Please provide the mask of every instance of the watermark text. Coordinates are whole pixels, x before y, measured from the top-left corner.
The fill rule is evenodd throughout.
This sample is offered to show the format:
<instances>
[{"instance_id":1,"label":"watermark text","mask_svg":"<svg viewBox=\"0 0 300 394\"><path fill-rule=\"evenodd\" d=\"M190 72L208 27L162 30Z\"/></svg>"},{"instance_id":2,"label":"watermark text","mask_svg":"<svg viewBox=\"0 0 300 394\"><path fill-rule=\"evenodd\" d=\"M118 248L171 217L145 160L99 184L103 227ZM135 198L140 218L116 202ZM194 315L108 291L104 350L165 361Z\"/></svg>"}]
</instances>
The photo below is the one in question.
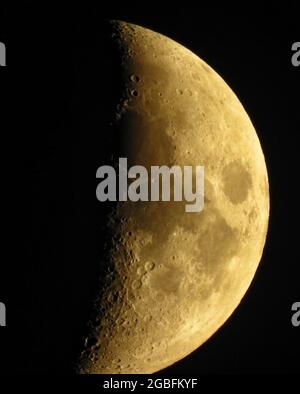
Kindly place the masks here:
<instances>
[{"instance_id":1,"label":"watermark text","mask_svg":"<svg viewBox=\"0 0 300 394\"><path fill-rule=\"evenodd\" d=\"M96 197L99 202L112 201L130 201L134 202L141 201L186 201L185 211L193 213L202 211L204 207L204 166L196 166L194 170L192 166L183 166L183 169L176 165L171 167L165 166L151 166L150 175L144 166L137 165L128 169L127 158L120 158L118 176L113 166L100 166L96 172L96 179L101 180L96 189Z\"/></svg>"},{"instance_id":2,"label":"watermark text","mask_svg":"<svg viewBox=\"0 0 300 394\"><path fill-rule=\"evenodd\" d=\"M4 303L0 302L0 326L4 327L5 325L6 327L6 307Z\"/></svg>"}]
</instances>

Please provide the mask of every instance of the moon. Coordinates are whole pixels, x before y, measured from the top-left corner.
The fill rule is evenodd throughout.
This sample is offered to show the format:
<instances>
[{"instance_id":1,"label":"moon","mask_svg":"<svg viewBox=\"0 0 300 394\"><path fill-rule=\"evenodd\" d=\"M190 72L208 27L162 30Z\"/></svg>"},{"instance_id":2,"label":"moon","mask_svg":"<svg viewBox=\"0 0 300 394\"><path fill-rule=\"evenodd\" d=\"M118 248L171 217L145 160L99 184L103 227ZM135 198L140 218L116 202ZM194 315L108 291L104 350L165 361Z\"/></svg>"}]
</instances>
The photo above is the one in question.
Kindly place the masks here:
<instances>
[{"instance_id":1,"label":"moon","mask_svg":"<svg viewBox=\"0 0 300 394\"><path fill-rule=\"evenodd\" d=\"M210 66L189 50L171 39L143 27L119 21L112 21L112 39L121 54L121 63L123 87L113 120L114 132L120 147L120 157L127 157L129 165L142 165L148 169L154 165L205 166L205 209L198 213L185 213L184 202L118 202L107 222L107 231L110 236L110 242L105 255L107 269L101 280L101 290L94 303L95 316L89 323L89 329L78 363L78 372L88 374L153 373L171 365L189 354L203 344L223 325L240 303L252 281L262 256L267 233L269 213L269 190L266 164L257 134L242 104L226 83Z\"/></svg>"}]
</instances>

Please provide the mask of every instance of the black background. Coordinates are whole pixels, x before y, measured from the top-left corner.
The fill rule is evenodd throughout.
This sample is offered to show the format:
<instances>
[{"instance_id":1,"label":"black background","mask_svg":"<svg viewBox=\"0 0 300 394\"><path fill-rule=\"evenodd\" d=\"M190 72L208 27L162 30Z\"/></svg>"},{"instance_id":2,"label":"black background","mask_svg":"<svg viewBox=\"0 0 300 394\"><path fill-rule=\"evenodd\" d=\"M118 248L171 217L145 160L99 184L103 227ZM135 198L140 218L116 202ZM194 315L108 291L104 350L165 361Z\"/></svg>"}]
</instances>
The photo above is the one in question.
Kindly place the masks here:
<instances>
[{"instance_id":1,"label":"black background","mask_svg":"<svg viewBox=\"0 0 300 394\"><path fill-rule=\"evenodd\" d=\"M299 105L300 69L291 65L291 43L300 40L299 8L295 2L285 2L280 5L269 4L234 6L209 5L201 1L180 5L164 2L156 3L132 1L122 5L113 2L106 7L86 6L38 5L28 1L12 9L0 8L0 40L7 44L7 67L0 68L1 114L2 203L3 248L0 265L0 301L7 305L7 328L0 328L0 359L3 365L1 372L10 374L32 372L59 374L72 372L72 364L84 326L97 275L97 255L99 247L94 197L94 174L97 167L97 152L103 152L102 141L106 137L101 125L107 113L117 81L113 79L114 68L110 69L101 35L102 21L107 18L120 19L145 26L173 38L197 54L219 73L238 96L246 109L258 133L267 161L271 192L271 213L268 237L263 257L256 276L242 303L222 328L197 351L162 372L174 374L299 372L300 329L291 325L291 305L300 299L299 238Z\"/></svg>"}]
</instances>

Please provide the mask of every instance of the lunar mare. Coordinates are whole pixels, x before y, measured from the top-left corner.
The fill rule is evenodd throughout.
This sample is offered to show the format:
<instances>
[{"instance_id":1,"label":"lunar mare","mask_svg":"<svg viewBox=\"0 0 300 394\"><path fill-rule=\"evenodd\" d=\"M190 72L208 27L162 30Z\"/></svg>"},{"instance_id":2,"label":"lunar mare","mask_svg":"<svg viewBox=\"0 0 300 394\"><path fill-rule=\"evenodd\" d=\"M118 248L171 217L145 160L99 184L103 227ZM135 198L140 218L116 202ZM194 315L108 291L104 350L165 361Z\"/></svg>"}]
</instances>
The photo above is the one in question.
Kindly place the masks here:
<instances>
[{"instance_id":1,"label":"lunar mare","mask_svg":"<svg viewBox=\"0 0 300 394\"><path fill-rule=\"evenodd\" d=\"M111 245L106 257L108 268L104 278L102 292L95 301L96 318L89 323L90 330L78 366L79 373L152 373L173 364L199 347L221 327L240 303L252 280L261 258L266 237L269 213L269 194L267 172L263 153L254 128L240 101L219 75L195 54L169 38L139 26L117 21L112 23L113 37L123 54L122 65L124 88L116 113L117 130L123 157L128 157L129 166L139 164L149 169L154 165L205 166L205 204L203 212L190 214L185 212L182 202L119 202L107 225L112 234Z\"/></svg>"}]
</instances>

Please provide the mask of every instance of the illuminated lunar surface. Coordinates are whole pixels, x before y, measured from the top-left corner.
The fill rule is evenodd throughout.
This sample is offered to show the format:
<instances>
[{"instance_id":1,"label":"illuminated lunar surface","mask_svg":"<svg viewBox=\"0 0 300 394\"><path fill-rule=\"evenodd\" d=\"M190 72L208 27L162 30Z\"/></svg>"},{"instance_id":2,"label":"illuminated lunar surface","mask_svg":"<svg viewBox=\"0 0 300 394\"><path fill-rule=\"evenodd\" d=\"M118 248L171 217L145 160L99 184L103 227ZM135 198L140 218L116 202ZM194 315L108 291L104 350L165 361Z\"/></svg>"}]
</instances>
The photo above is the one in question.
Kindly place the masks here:
<instances>
[{"instance_id":1,"label":"illuminated lunar surface","mask_svg":"<svg viewBox=\"0 0 300 394\"><path fill-rule=\"evenodd\" d=\"M116 121L119 126L119 137L123 157L128 157L129 165L142 165L149 169L151 165L203 165L205 169L205 209L198 213L185 213L185 202L134 202L119 203L108 224L113 235L107 259L108 267L100 296L95 300L96 318L89 323L90 330L78 366L79 373L152 373L171 365L196 349L215 333L236 309L250 285L261 258L266 237L269 213L269 195L267 173L263 153L253 125L239 100L220 76L192 52L170 39L145 28L121 22L113 22L113 38L123 53L122 64L124 88L116 114Z\"/></svg>"}]
</instances>

